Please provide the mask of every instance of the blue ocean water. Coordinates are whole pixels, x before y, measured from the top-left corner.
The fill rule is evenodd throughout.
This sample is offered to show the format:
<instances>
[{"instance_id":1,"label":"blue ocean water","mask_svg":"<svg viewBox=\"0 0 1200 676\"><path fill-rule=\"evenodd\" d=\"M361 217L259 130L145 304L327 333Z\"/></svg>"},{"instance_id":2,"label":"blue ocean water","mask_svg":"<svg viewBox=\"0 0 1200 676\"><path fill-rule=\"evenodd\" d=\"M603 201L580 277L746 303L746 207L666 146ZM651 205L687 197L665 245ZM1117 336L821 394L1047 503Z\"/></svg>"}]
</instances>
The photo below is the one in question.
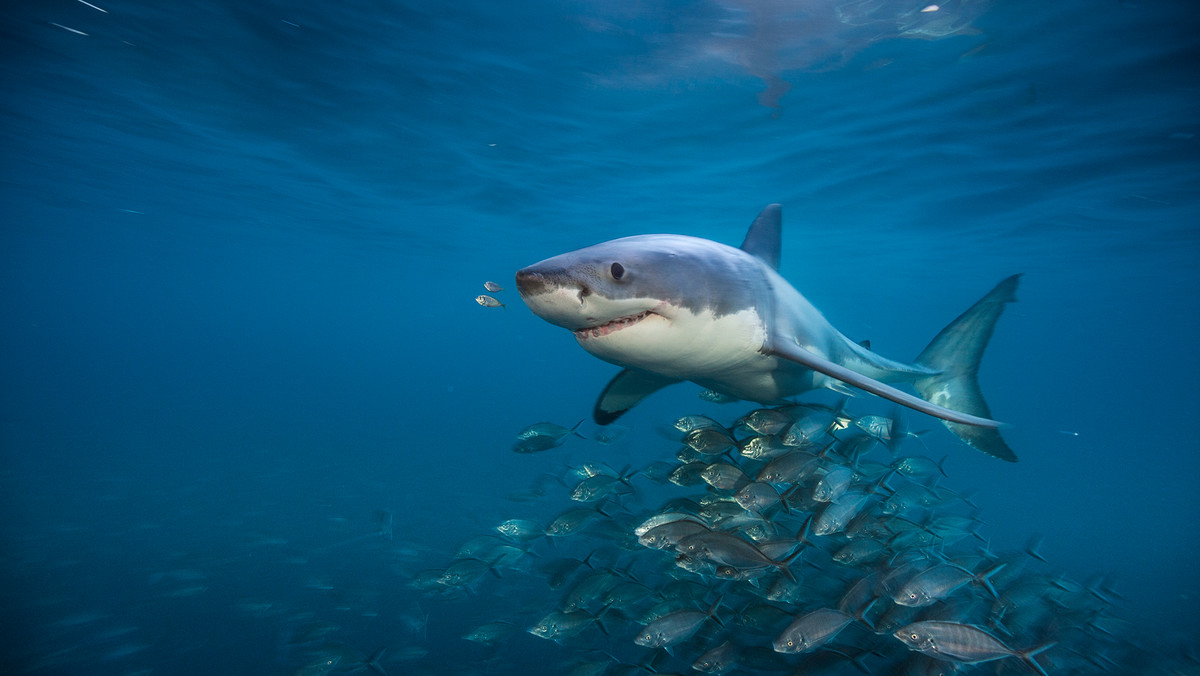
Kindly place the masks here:
<instances>
[{"instance_id":1,"label":"blue ocean water","mask_svg":"<svg viewBox=\"0 0 1200 676\"><path fill-rule=\"evenodd\" d=\"M565 251L628 234L681 232L735 245L765 203L784 204L783 274L841 330L888 356L908 360L945 324L1005 276L1024 272L1018 300L999 322L979 378L1019 463L1005 464L965 447L932 420L910 414L911 427L930 430L906 451L948 461L939 485L970 497L992 551L1020 550L1037 534L1045 562L1029 561L1061 619L1055 636L1095 658L1052 647L1046 663L1059 673L1197 673L1200 444L1191 433L1197 404L1200 267L1200 16L1185 2L884 2L173 2L50 0L7 7L0 21L3 226L0 242L0 539L6 672L36 674L562 673L594 660L609 672L684 671L700 653L736 633L735 606L672 657L633 645L637 612L615 613L560 645L524 631L563 602L545 569L595 552L594 564L665 587L670 560L602 530L556 543L541 537L463 590L422 587L423 571L445 571L462 544L512 517L546 523L570 506L568 467L599 461L617 469L673 460L680 443L664 431L681 415L706 413L728 425L755 405L706 403L691 384L662 392L623 418L624 438L602 445L590 420L560 447L533 456L511 452L514 436L532 422L588 419L597 394L615 371L524 308L511 283L516 269ZM900 644L857 627L833 650L776 664L848 674L855 649L892 650L858 665L891 674ZM639 494L613 501L604 522L627 530L670 498L704 493L634 478ZM503 619L517 629L493 647L461 639L473 627ZM499 281L504 309L476 305L484 280ZM1015 658L963 668L966 673L1022 672ZM889 410L867 396L848 404L858 415ZM392 538L379 536L382 512L392 518Z\"/></svg>"}]
</instances>

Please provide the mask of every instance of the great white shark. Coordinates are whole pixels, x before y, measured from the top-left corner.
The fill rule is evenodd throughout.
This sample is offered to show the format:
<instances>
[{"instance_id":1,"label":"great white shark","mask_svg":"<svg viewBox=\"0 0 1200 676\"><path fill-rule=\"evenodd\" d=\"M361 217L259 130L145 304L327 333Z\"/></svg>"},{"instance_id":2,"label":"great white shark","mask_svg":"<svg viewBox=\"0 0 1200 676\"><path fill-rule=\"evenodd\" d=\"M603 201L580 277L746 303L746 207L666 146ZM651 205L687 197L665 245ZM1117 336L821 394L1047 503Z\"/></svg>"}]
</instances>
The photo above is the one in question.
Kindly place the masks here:
<instances>
[{"instance_id":1,"label":"great white shark","mask_svg":"<svg viewBox=\"0 0 1200 676\"><path fill-rule=\"evenodd\" d=\"M523 300L536 316L572 331L579 344L591 354L623 368L601 393L593 412L597 424L608 425L653 392L676 382L689 381L724 395L767 405L819 387L845 391L856 388L941 419L963 442L995 458L1014 462L1018 459L1002 438L979 388L976 376L982 356L1005 305L1014 301L1019 274L1002 281L974 305L943 329L912 362L893 361L846 337L777 272L781 250L781 205L771 204L756 217L739 249L694 236L655 234L624 237L549 258L516 272L516 285ZM911 383L919 398L888 383Z\"/></svg>"}]
</instances>

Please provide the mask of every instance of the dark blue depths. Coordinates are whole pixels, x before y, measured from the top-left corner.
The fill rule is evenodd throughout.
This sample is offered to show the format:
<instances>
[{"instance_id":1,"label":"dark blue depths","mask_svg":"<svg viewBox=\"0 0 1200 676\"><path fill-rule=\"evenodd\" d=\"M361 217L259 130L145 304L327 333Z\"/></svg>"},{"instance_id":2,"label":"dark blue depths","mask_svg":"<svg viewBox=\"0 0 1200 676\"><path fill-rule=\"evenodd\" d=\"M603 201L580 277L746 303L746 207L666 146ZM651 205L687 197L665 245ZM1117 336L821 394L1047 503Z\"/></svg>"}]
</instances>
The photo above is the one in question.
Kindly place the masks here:
<instances>
[{"instance_id":1,"label":"dark blue depths","mask_svg":"<svg viewBox=\"0 0 1200 676\"><path fill-rule=\"evenodd\" d=\"M900 612L894 597L913 576L949 561L950 592L914 617L978 624L1016 652L1056 644L1030 658L1051 673L1195 673L1200 632L1195 433L1200 233L1197 15L1187 3L779 3L765 2L285 3L50 0L7 7L0 20L0 558L4 671L26 674L498 673L687 672L704 652L728 640L745 674L939 668L881 629ZM614 371L523 308L512 287L513 271L558 253L622 236L671 231L736 245L756 212L773 201L784 204L782 273L840 329L893 359L911 359L956 314L1003 277L1023 272L1021 293L999 323L980 372L983 391L1020 463L1000 463L961 445L934 421L914 415L897 456L883 445L850 449L849 427L806 476L770 484L789 507L768 506L769 527L731 510L733 490L655 481L684 445L673 420L702 413L729 427L755 405L703 402L689 384L666 389L620 420L625 435L608 443L591 423L547 451L513 453L514 435L533 422L582 420ZM703 548L693 558L636 544L634 528L666 506L762 549L772 563L720 571ZM578 534L513 541L494 529L508 518L545 526L578 503L569 499L587 462L608 467L590 489L611 491ZM845 626L819 650L785 657L771 648L797 613L841 609ZM635 644L644 618L670 594L668 607L702 614L694 635L667 652ZM828 473L849 478L856 528L818 536L805 521L829 508L811 493ZM598 592L579 603L578 633L555 643L527 632L591 578ZM961 667L964 673L1032 673L1018 655ZM905 455L946 463L912 477L888 467ZM888 406L857 396L846 407L852 417L888 414ZM735 451L713 458L755 477L763 465ZM909 492L935 502L886 513L889 498ZM461 637L491 621L503 636L491 646ZM836 554L854 544L870 562L842 564ZM505 308L478 306L479 293L494 295Z\"/></svg>"}]
</instances>

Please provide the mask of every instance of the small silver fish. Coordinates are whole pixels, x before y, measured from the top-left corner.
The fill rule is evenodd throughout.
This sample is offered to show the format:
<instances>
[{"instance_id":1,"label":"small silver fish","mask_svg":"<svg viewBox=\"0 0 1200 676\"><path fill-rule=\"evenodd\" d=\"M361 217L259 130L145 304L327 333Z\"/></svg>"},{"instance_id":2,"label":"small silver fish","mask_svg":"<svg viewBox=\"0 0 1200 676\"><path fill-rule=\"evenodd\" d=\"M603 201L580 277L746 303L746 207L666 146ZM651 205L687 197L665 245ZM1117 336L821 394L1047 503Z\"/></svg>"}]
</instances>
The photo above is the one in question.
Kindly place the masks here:
<instances>
[{"instance_id":1,"label":"small silver fish","mask_svg":"<svg viewBox=\"0 0 1200 676\"><path fill-rule=\"evenodd\" d=\"M504 290L500 285L494 282L490 281L485 281L484 288L488 291L493 293L500 292Z\"/></svg>"},{"instance_id":2,"label":"small silver fish","mask_svg":"<svg viewBox=\"0 0 1200 676\"><path fill-rule=\"evenodd\" d=\"M990 633L974 625L943 621L921 621L898 628L893 635L913 650L926 654L936 659L967 664L977 664L1007 657L1017 657L1034 671L1045 676L1048 672L1034 660L1035 656L1057 644L1052 642L1025 650L1018 650L1011 648Z\"/></svg>"},{"instance_id":3,"label":"small silver fish","mask_svg":"<svg viewBox=\"0 0 1200 676\"><path fill-rule=\"evenodd\" d=\"M824 645L830 641L855 618L837 609L821 608L798 617L784 630L774 642L773 647L776 652L790 654L810 652Z\"/></svg>"},{"instance_id":4,"label":"small silver fish","mask_svg":"<svg viewBox=\"0 0 1200 676\"><path fill-rule=\"evenodd\" d=\"M497 299L487 295L481 294L475 298L476 302L482 306L487 307L498 307L505 308L505 305L499 301Z\"/></svg>"},{"instance_id":5,"label":"small silver fish","mask_svg":"<svg viewBox=\"0 0 1200 676\"><path fill-rule=\"evenodd\" d=\"M509 622L501 621L496 621L487 623L476 628L462 636L463 639L487 645L496 645L509 637L516 630L517 626Z\"/></svg>"}]
</instances>

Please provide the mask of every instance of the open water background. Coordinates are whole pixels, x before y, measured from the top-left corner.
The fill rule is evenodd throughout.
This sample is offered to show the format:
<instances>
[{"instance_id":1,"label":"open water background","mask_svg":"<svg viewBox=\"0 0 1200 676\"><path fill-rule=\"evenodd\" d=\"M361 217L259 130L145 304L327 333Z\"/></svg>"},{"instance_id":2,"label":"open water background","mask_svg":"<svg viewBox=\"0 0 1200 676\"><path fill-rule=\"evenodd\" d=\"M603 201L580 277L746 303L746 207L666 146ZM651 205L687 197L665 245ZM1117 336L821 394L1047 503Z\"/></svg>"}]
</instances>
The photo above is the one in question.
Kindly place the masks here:
<instances>
[{"instance_id":1,"label":"open water background","mask_svg":"<svg viewBox=\"0 0 1200 676\"><path fill-rule=\"evenodd\" d=\"M1025 272L1017 302L999 322L980 379L1020 463L1002 464L961 445L932 421L912 418L936 459L948 453L946 485L972 492L994 548L1019 548L1035 532L1051 568L1082 582L1098 575L1123 598L1116 611L1146 654L1173 660L1200 637L1200 505L1196 334L1200 326L1200 21L1192 2L959 2L938 10L965 30L904 36L895 22L850 28L826 20L835 4L763 2L172 2L50 0L6 5L0 19L0 559L6 671L35 674L295 673L305 663L292 635L321 621L330 639L367 653L400 642L387 669L396 673L521 673L525 659L563 671L586 650L516 634L521 650L498 659L458 635L512 606L553 608L548 590L490 578L466 601L429 600L406 583L417 570L444 566L460 542L507 518L555 512L505 499L542 473L589 460L638 465L672 457L676 446L655 431L684 413L708 413L730 422L751 406L702 403L690 384L659 395L623 420L632 431L614 447L577 439L537 457L511 453L512 436L531 422L583 419L615 368L589 357L563 332L535 318L509 287L504 311L473 303L487 278L512 288L512 272L547 256L623 235L672 231L737 244L763 204L784 203L783 274L844 332L897 359L914 356L939 329L1004 276ZM367 538L377 509L394 513L395 539ZM773 77L791 84L786 94L762 93Z\"/></svg>"}]
</instances>

